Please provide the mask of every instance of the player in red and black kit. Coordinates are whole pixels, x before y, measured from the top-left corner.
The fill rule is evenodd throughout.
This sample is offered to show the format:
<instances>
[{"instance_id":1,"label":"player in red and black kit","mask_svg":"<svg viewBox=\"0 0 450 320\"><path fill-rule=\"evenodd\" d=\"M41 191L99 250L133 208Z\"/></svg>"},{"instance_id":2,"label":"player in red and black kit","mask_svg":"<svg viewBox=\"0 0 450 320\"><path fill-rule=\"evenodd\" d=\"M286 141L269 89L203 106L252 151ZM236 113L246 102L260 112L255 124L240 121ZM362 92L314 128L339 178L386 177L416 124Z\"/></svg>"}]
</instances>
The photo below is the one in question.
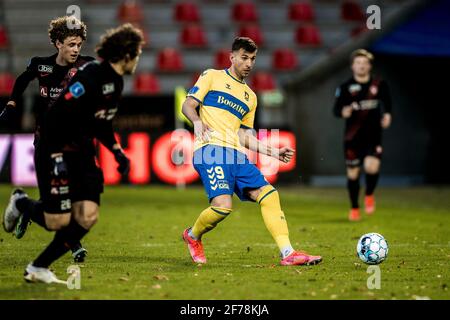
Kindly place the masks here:
<instances>
[{"instance_id":1,"label":"player in red and black kit","mask_svg":"<svg viewBox=\"0 0 450 320\"><path fill-rule=\"evenodd\" d=\"M34 161L41 198L36 205L41 205L45 200L45 189L47 182L50 178L49 173L42 165L43 151L44 147L40 141L41 130L45 127L45 116L51 106L56 100L80 67L95 58L88 56L81 56L80 51L83 43L86 39L87 28L85 24L73 17L64 16L55 19L50 22L48 33L51 41L57 50L56 54L46 57L32 57L26 70L16 79L10 99L7 104L7 108L15 108L16 104L31 81L37 79L39 83L39 95L35 117L36 123L34 145ZM33 215L32 208L18 204L18 209L25 214L19 216L15 223L4 222L5 231L12 232L15 225L14 236L19 239L25 234L30 219L48 230L54 230L45 219L39 219L42 217ZM87 252L79 242L71 248L75 262L83 262ZM18 190L12 197L24 197L23 190Z\"/></svg>"},{"instance_id":2,"label":"player in red and black kit","mask_svg":"<svg viewBox=\"0 0 450 320\"><path fill-rule=\"evenodd\" d=\"M351 202L351 209L349 215L349 220L356 221L361 219L358 200L360 187L359 180L361 166L364 167L366 180L365 201L365 212L372 215L375 210L375 203L374 192L378 181L382 152L382 130L388 128L391 123L391 99L387 83L379 78L371 76L373 57L371 53L363 49L358 49L351 54L351 66L353 73L353 77L340 86L337 90L334 111L335 116L346 119L344 142L344 148L347 171L347 186Z\"/></svg>"},{"instance_id":3,"label":"player in red and black kit","mask_svg":"<svg viewBox=\"0 0 450 320\"><path fill-rule=\"evenodd\" d=\"M59 281L48 268L51 264L67 252L71 246L79 242L96 222L99 214L100 196L103 191L103 173L97 165L94 139L98 140L113 153L118 164L118 171L122 174L127 174L129 167L129 161L115 138L112 126L112 121L118 109L123 87L123 75L134 73L140 56L143 39L142 31L129 24L108 31L102 38L97 48L97 53L102 62L96 61L90 62L81 67L57 100L45 115L45 125L41 133L40 143L44 147L42 165L51 174L44 191L46 200L41 207L34 205L34 201L27 197L10 200L11 208L17 208L20 202L25 202L34 207L35 214L49 216L54 226L60 230L45 250L25 269L25 281L50 283Z\"/></svg>"}]
</instances>

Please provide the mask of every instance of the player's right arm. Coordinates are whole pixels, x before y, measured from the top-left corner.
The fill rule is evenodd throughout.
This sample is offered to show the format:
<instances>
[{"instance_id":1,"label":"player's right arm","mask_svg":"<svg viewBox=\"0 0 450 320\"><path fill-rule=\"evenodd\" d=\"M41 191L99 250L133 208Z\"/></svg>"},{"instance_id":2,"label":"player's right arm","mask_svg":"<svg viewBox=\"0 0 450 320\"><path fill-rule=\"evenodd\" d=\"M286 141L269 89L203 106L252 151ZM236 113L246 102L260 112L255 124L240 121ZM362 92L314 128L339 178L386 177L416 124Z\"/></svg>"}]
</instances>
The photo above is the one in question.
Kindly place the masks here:
<instances>
[{"instance_id":1,"label":"player's right arm","mask_svg":"<svg viewBox=\"0 0 450 320\"><path fill-rule=\"evenodd\" d=\"M207 124L202 121L197 112L197 107L202 105L204 98L209 91L211 86L212 80L212 70L205 70L200 76L196 83L191 89L188 93L187 97L182 106L182 112L192 123L194 127L194 134L197 139L200 139L205 142L208 142L210 137L209 134L212 130Z\"/></svg>"},{"instance_id":2,"label":"player's right arm","mask_svg":"<svg viewBox=\"0 0 450 320\"><path fill-rule=\"evenodd\" d=\"M196 109L199 104L196 100L188 96L182 106L182 111L185 116L191 121L194 127L194 133L195 137L203 141L208 142L210 137L209 133L211 130L207 124L203 123L197 113Z\"/></svg>"},{"instance_id":3,"label":"player's right arm","mask_svg":"<svg viewBox=\"0 0 450 320\"><path fill-rule=\"evenodd\" d=\"M348 118L352 115L353 107L347 103L345 95L345 86L343 85L336 89L335 98L336 96L333 112L336 117Z\"/></svg>"},{"instance_id":4,"label":"player's right arm","mask_svg":"<svg viewBox=\"0 0 450 320\"><path fill-rule=\"evenodd\" d=\"M11 107L15 107L18 100L19 100L31 81L32 81L37 77L38 73L37 67L38 65L38 58L34 56L30 61L25 71L16 78L10 98L8 102L7 101L7 106Z\"/></svg>"}]
</instances>

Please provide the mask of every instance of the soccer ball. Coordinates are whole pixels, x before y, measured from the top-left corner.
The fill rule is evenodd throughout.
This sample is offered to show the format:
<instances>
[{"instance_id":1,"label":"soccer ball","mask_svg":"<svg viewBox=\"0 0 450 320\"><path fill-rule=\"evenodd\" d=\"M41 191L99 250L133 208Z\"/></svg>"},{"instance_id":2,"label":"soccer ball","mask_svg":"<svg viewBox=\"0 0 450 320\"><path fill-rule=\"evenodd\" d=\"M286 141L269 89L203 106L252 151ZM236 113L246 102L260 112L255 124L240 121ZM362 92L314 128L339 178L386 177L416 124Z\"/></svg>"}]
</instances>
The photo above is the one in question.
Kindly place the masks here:
<instances>
[{"instance_id":1,"label":"soccer ball","mask_svg":"<svg viewBox=\"0 0 450 320\"><path fill-rule=\"evenodd\" d=\"M358 241L357 246L357 255L364 263L373 265L378 264L385 260L388 254L388 244L385 238L381 234L375 233L367 233L362 236Z\"/></svg>"}]
</instances>

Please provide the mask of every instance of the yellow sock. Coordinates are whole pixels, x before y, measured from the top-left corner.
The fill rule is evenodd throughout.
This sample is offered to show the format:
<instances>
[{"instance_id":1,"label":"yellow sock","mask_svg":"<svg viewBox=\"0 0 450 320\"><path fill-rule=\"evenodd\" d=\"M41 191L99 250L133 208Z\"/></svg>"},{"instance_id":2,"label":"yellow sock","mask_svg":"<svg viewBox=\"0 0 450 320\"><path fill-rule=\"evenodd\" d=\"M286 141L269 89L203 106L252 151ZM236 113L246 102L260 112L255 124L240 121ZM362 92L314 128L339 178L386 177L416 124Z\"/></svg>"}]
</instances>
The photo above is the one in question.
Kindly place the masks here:
<instances>
[{"instance_id":1,"label":"yellow sock","mask_svg":"<svg viewBox=\"0 0 450 320\"><path fill-rule=\"evenodd\" d=\"M279 195L276 189L270 185L266 185L258 196L257 201L260 205L263 218L265 224L278 246L283 257L284 257L292 253L293 249L290 242L288 228L284 213L281 209Z\"/></svg>"},{"instance_id":2,"label":"yellow sock","mask_svg":"<svg viewBox=\"0 0 450 320\"><path fill-rule=\"evenodd\" d=\"M192 236L197 239L200 239L203 234L211 230L216 227L217 223L218 223L224 219L232 212L232 209L218 207L210 206L203 211L197 219L194 225L191 230Z\"/></svg>"}]
</instances>

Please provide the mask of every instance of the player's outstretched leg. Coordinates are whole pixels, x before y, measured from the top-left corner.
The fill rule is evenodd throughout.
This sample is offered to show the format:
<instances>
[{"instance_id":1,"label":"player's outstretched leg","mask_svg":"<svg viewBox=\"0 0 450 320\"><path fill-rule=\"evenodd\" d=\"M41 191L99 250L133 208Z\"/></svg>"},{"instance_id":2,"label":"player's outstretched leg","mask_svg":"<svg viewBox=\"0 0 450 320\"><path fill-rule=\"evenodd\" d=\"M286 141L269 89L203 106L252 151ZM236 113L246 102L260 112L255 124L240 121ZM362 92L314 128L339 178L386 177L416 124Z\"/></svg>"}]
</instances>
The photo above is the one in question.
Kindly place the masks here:
<instances>
[{"instance_id":1,"label":"player's outstretched leg","mask_svg":"<svg viewBox=\"0 0 450 320\"><path fill-rule=\"evenodd\" d=\"M39 225L48 230L45 221L43 206L42 202L31 199L22 191L18 189L13 192L13 193L17 191L19 194L18 198L14 204L14 208L18 209L20 213L19 217L15 226L14 234L17 239L21 239L25 234L29 225L30 225L32 221L37 223ZM74 262L79 263L83 263L87 255L87 251L79 241L71 249ZM13 208L13 203L10 207Z\"/></svg>"},{"instance_id":2,"label":"player's outstretched leg","mask_svg":"<svg viewBox=\"0 0 450 320\"><path fill-rule=\"evenodd\" d=\"M17 224L22 214L20 210L17 207L17 200L27 197L26 193L20 189L15 189L11 194L10 199L6 208L3 215L3 226L5 231L9 233L13 231Z\"/></svg>"},{"instance_id":3,"label":"player's outstretched leg","mask_svg":"<svg viewBox=\"0 0 450 320\"><path fill-rule=\"evenodd\" d=\"M30 198L26 195L17 200L16 205L17 209L22 213L19 218L14 231L14 234L17 239L21 239L25 234L29 225L30 225L32 221L36 223L44 228L48 231L46 224L44 214L44 210L42 201L38 200L37 201Z\"/></svg>"},{"instance_id":4,"label":"player's outstretched leg","mask_svg":"<svg viewBox=\"0 0 450 320\"><path fill-rule=\"evenodd\" d=\"M262 188L256 200L260 205L263 218L265 224L278 246L279 247L282 259L280 264L284 266L297 265L314 265L319 263L323 260L321 256L314 256L302 251L298 251L294 250L290 242L288 228L284 213L281 209L280 201L278 192L272 185L267 185Z\"/></svg>"},{"instance_id":5,"label":"player's outstretched leg","mask_svg":"<svg viewBox=\"0 0 450 320\"><path fill-rule=\"evenodd\" d=\"M193 261L196 263L206 263L206 258L204 253L204 249L201 240L202 235L211 230L215 228L217 224L228 216L232 211L232 209L212 206L204 210L200 215L196 221L193 227L188 229L184 230L182 237L188 247L189 252Z\"/></svg>"}]
</instances>

